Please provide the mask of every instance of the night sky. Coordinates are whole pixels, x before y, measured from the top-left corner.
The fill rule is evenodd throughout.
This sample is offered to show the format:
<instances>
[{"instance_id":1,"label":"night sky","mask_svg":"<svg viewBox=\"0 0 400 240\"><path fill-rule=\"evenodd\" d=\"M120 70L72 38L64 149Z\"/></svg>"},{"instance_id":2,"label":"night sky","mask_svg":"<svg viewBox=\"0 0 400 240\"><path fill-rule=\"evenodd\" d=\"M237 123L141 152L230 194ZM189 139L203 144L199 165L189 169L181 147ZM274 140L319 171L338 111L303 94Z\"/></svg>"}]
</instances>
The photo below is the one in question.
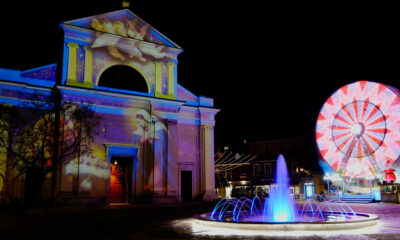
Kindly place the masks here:
<instances>
[{"instance_id":1,"label":"night sky","mask_svg":"<svg viewBox=\"0 0 400 240\"><path fill-rule=\"evenodd\" d=\"M215 137L217 146L242 142L245 138L249 141L300 137L313 133L318 112L327 98L341 86L359 80L368 80L382 82L400 89L400 40L398 36L400 29L400 17L393 6L306 5L272 4L261 1L163 1L135 0L130 8L136 14L185 50L179 57L178 82L193 93L214 98L215 107L221 109L216 118ZM120 9L121 1L70 1L54 1L53 5L35 1L14 1L15 3L1 3L1 41L0 68L27 69L53 63L59 61L62 48L62 33L58 23Z\"/></svg>"}]
</instances>

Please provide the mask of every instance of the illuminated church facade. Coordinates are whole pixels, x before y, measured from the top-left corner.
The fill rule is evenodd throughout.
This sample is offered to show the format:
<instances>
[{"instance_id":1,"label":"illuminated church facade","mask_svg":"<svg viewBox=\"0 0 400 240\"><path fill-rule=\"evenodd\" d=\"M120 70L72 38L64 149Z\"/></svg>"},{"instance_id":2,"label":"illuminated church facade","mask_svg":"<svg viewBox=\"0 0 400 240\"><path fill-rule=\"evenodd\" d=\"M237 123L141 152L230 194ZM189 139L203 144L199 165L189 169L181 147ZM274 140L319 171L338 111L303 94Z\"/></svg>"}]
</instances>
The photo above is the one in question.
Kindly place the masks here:
<instances>
[{"instance_id":1,"label":"illuminated church facade","mask_svg":"<svg viewBox=\"0 0 400 240\"><path fill-rule=\"evenodd\" d=\"M90 155L78 155L62 163L57 187L57 203L96 203L101 204L147 202L162 203L188 201L207 201L216 199L214 180L214 136L215 116L219 110L213 107L213 99L195 95L177 83L178 56L182 51L181 47L174 43L129 10L122 10L61 23L64 34L64 44L62 66L55 64L24 71L0 69L0 104L18 105L25 95L34 92L50 92L53 87L57 87L62 95L62 100L78 103L90 103L95 112L102 118ZM0 153L0 197L3 201L7 198L23 198L23 180L13 181L7 170L7 154L3 149ZM63 72L57 75L57 69ZM61 75L60 81L56 76Z\"/></svg>"}]
</instances>

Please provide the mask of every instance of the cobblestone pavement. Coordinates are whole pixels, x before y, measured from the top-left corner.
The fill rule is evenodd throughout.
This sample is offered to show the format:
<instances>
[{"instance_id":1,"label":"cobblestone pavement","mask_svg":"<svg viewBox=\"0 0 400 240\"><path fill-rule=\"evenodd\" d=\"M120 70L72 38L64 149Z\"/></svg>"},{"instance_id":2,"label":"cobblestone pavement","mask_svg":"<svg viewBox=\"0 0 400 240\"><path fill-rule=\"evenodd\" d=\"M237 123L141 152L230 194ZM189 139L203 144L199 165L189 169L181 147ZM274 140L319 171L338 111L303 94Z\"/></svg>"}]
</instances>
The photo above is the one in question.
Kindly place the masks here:
<instances>
[{"instance_id":1,"label":"cobblestone pavement","mask_svg":"<svg viewBox=\"0 0 400 240\"><path fill-rule=\"evenodd\" d=\"M212 206L186 205L163 207L153 205L121 206L91 209L87 208L76 209L76 208L39 212L21 216L5 216L0 214L0 239L96 239L124 240L129 239L141 240L152 239L247 239L325 239L329 240L338 239L354 239L358 240L380 239L389 240L400 239L400 204L378 203L368 204L349 204L356 212L376 214L380 217L378 227L346 232L341 235L334 235L330 232L326 232L315 234L306 231L306 236L288 234L271 236L268 232L260 235L248 235L242 236L231 230L225 230L218 234L214 232L198 228L193 224L191 216L211 210Z\"/></svg>"}]
</instances>

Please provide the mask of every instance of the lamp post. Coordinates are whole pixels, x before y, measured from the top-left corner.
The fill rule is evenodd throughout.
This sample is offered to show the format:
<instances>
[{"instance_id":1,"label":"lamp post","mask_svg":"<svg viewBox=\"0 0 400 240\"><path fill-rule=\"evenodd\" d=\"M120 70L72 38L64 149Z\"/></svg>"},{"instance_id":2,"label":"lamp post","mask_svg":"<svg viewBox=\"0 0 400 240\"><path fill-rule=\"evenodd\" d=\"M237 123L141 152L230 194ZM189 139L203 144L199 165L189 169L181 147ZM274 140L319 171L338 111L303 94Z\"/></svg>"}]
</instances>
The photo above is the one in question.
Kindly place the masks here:
<instances>
[{"instance_id":1,"label":"lamp post","mask_svg":"<svg viewBox=\"0 0 400 240\"><path fill-rule=\"evenodd\" d=\"M339 193L340 193L339 188L339 182L341 179L339 175L337 174L339 173L335 173L332 177L334 181L335 179L336 183L336 190L335 192L339 201L340 198Z\"/></svg>"}]
</instances>

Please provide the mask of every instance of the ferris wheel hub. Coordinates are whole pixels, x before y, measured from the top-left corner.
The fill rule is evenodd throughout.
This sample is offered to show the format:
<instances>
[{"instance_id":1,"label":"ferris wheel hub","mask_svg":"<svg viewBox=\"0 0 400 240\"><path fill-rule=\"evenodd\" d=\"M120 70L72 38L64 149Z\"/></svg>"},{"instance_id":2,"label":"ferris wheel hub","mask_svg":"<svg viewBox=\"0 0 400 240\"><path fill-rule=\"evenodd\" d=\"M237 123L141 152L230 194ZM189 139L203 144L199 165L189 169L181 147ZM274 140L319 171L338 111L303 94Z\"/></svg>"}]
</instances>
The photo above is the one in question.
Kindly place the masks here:
<instances>
[{"instance_id":1,"label":"ferris wheel hub","mask_svg":"<svg viewBox=\"0 0 400 240\"><path fill-rule=\"evenodd\" d=\"M363 124L359 122L357 123L352 126L351 125L350 131L355 135L358 137L361 137L363 134L365 130L365 128L364 124Z\"/></svg>"}]
</instances>

